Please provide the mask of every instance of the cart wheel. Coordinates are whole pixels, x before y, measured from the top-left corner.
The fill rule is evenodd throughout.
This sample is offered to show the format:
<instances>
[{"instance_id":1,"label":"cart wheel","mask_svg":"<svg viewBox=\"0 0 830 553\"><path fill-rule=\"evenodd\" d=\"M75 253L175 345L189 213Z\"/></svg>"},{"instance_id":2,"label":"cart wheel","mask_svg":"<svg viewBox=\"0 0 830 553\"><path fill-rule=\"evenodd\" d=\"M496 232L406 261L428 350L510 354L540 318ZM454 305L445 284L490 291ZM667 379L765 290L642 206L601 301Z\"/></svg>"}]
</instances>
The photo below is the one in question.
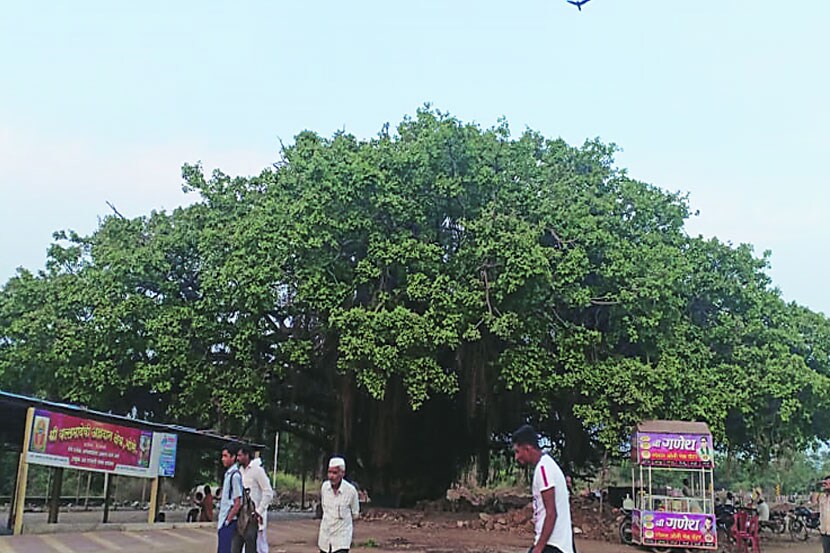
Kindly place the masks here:
<instances>
[{"instance_id":1,"label":"cart wheel","mask_svg":"<svg viewBox=\"0 0 830 553\"><path fill-rule=\"evenodd\" d=\"M677 548L669 547L653 547L652 550L653 553L686 553L686 550Z\"/></svg>"}]
</instances>

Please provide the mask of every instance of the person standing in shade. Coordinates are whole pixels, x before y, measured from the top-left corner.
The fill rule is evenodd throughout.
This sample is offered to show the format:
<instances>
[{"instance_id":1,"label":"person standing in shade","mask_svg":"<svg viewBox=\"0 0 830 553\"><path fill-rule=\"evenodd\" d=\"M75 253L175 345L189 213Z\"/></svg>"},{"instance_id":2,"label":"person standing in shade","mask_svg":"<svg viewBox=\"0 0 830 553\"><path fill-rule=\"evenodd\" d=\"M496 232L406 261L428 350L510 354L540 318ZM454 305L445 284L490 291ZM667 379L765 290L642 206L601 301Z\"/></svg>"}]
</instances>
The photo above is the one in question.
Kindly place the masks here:
<instances>
[{"instance_id":1,"label":"person standing in shade","mask_svg":"<svg viewBox=\"0 0 830 553\"><path fill-rule=\"evenodd\" d=\"M528 553L574 553L573 533L568 491L565 477L561 469L549 455L540 450L538 433L528 425L524 425L514 432L512 439L515 459L521 466L534 466L532 486L535 534L534 545Z\"/></svg>"},{"instance_id":2,"label":"person standing in shade","mask_svg":"<svg viewBox=\"0 0 830 553\"><path fill-rule=\"evenodd\" d=\"M685 498L691 498L694 496L689 479L685 477L682 481L683 486L682 487L682 493Z\"/></svg>"},{"instance_id":3,"label":"person standing in shade","mask_svg":"<svg viewBox=\"0 0 830 553\"><path fill-rule=\"evenodd\" d=\"M203 499L203 494L200 492L196 492L194 498L193 502L193 506L188 512L186 520L187 523L197 522L202 512L204 503Z\"/></svg>"},{"instance_id":4,"label":"person standing in shade","mask_svg":"<svg viewBox=\"0 0 830 553\"><path fill-rule=\"evenodd\" d=\"M221 461L226 470L221 491L218 520L218 542L217 553L241 553L244 543L237 531L237 516L241 506L241 499L243 494L242 477L236 462L238 447L234 444L227 444L222 448Z\"/></svg>"},{"instance_id":5,"label":"person standing in shade","mask_svg":"<svg viewBox=\"0 0 830 553\"><path fill-rule=\"evenodd\" d=\"M273 498L274 494L272 487L267 475L262 467L261 458L253 458L253 453L251 447L247 445L241 445L237 457L242 475L244 489L250 490L250 497L256 509L256 524L251 524L250 530L253 536L245 535L246 553L268 553L267 535L266 530L268 508Z\"/></svg>"},{"instance_id":6,"label":"person standing in shade","mask_svg":"<svg viewBox=\"0 0 830 553\"><path fill-rule=\"evenodd\" d=\"M350 483L344 479L346 468L345 459L338 457L334 457L329 461L328 476L327 481L323 483L321 490L321 502L323 513L318 539L318 546L321 553L346 553L350 550L353 534L353 520L359 518L359 500L356 488Z\"/></svg>"},{"instance_id":7,"label":"person standing in shade","mask_svg":"<svg viewBox=\"0 0 830 553\"><path fill-rule=\"evenodd\" d=\"M204 497L199 519L200 522L212 522L214 515L214 500L211 489L208 485L204 485Z\"/></svg>"},{"instance_id":8,"label":"person standing in shade","mask_svg":"<svg viewBox=\"0 0 830 553\"><path fill-rule=\"evenodd\" d=\"M821 541L823 549L823 553L830 553L830 474L824 478L822 483L823 491L819 497L819 504L820 524L819 528L821 537Z\"/></svg>"}]
</instances>

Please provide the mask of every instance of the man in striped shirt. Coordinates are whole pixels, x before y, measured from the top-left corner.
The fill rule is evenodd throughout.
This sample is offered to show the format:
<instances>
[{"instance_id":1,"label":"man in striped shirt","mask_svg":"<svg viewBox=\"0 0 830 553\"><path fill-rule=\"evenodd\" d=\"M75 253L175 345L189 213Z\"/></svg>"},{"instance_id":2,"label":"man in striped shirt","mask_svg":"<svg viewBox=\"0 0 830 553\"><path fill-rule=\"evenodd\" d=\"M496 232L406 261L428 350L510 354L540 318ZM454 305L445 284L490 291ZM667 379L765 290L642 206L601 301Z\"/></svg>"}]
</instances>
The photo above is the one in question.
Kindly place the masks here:
<instances>
[{"instance_id":1,"label":"man in striped shirt","mask_svg":"<svg viewBox=\"0 0 830 553\"><path fill-rule=\"evenodd\" d=\"M539 438L534 429L528 425L523 425L512 436L515 460L524 466L535 466L532 487L534 512L535 542L529 553L574 553L573 537L568 488L564 474L555 461L539 447Z\"/></svg>"}]
</instances>

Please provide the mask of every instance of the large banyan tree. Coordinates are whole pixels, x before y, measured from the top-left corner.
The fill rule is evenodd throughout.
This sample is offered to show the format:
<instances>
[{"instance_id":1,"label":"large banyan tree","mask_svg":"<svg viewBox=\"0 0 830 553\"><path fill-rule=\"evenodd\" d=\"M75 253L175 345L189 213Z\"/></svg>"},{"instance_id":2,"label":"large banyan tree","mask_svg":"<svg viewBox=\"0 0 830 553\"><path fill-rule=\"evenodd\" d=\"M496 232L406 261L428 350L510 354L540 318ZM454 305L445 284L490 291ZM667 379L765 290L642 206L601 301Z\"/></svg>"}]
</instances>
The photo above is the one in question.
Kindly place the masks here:
<instances>
[{"instance_id":1,"label":"large banyan tree","mask_svg":"<svg viewBox=\"0 0 830 553\"><path fill-rule=\"evenodd\" d=\"M144 416L211 426L261 439L274 429L289 432L320 450L347 454L353 474L376 495L408 500L438 496L472 459L485 475L492 452L519 423L529 420L545 433L570 471L590 468L605 452L617 453L633 422L660 417L708 421L725 450L762 457L830 435L830 322L823 316L782 300L766 275L767 256L755 257L751 248L686 235L683 222L691 215L686 198L632 179L613 164L614 147L592 140L577 148L531 131L513 139L506 124L485 130L429 108L369 141L341 133L327 139L306 131L284 150L279 161L256 177L205 176L198 165L184 166L185 187L201 197L188 207L137 218L107 217L91 237L59 232L43 272L20 271L0 293L0 386L123 412L136 408Z\"/></svg>"}]
</instances>

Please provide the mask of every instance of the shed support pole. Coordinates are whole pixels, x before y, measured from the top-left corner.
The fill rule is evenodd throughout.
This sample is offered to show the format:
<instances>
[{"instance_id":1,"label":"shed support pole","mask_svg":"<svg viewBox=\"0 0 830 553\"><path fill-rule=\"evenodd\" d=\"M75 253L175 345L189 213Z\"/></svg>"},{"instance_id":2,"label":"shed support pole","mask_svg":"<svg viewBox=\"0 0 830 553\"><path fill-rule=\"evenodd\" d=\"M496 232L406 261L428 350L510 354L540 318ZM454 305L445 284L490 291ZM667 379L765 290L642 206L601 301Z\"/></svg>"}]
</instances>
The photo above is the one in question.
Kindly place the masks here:
<instances>
[{"instance_id":1,"label":"shed support pole","mask_svg":"<svg viewBox=\"0 0 830 553\"><path fill-rule=\"evenodd\" d=\"M26 424L24 431L24 436L17 474L14 509L14 514L13 535L21 535L23 528L23 517L25 501L28 473L28 468L27 455L31 438L31 431L35 408L31 407L27 409Z\"/></svg>"},{"instance_id":2,"label":"shed support pole","mask_svg":"<svg viewBox=\"0 0 830 553\"><path fill-rule=\"evenodd\" d=\"M109 514L113 480L115 475L109 473L105 473L104 485L105 489L104 498L103 523L109 523Z\"/></svg>"},{"instance_id":3,"label":"shed support pole","mask_svg":"<svg viewBox=\"0 0 830 553\"><path fill-rule=\"evenodd\" d=\"M51 483L51 487L49 499L48 523L57 523L58 519L63 480L64 469L59 467L55 467L52 469L53 477Z\"/></svg>"},{"instance_id":4,"label":"shed support pole","mask_svg":"<svg viewBox=\"0 0 830 553\"><path fill-rule=\"evenodd\" d=\"M158 507L159 478L160 477L155 477L152 481L151 485L150 496L150 502L148 512L148 524L151 524L155 522L156 514Z\"/></svg>"}]
</instances>

